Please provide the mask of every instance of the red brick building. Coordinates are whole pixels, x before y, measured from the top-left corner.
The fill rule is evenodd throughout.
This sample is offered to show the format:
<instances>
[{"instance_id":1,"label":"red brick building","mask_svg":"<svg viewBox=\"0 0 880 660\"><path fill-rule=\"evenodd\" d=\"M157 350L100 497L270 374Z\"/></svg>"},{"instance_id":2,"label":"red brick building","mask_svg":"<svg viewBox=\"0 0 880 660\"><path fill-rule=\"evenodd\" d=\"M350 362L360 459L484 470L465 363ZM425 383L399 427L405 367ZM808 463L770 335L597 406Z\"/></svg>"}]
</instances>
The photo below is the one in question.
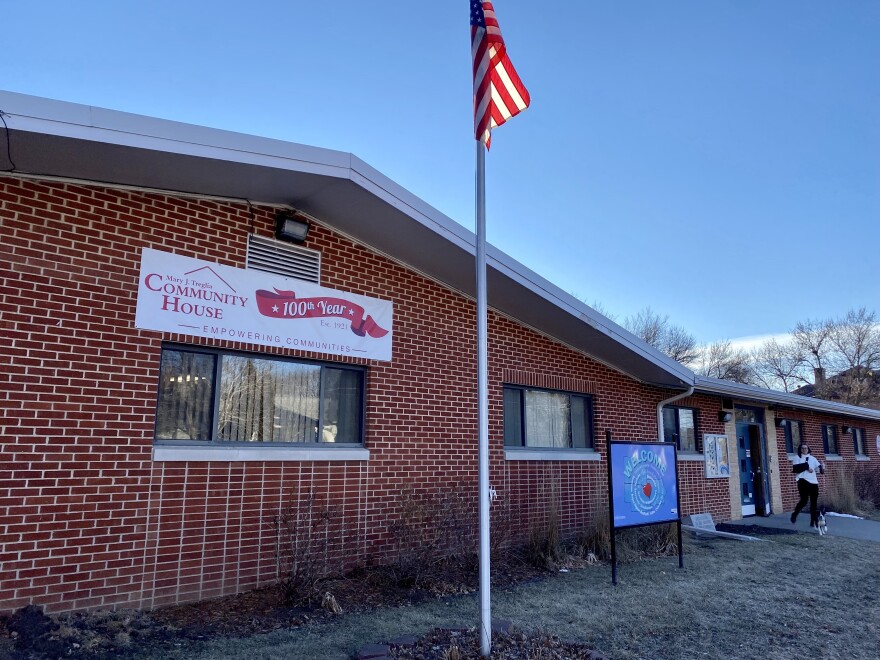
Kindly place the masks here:
<instances>
[{"instance_id":1,"label":"red brick building","mask_svg":"<svg viewBox=\"0 0 880 660\"><path fill-rule=\"evenodd\" d=\"M475 513L477 484L474 235L349 154L3 92L0 106L9 128L0 139L0 282L0 323L5 341L0 379L0 612L35 602L52 611L118 606L151 607L239 592L276 579L285 511L307 501L335 513L319 530L324 562L338 568L384 561L394 549L394 528L410 496L433 502L453 494L465 512ZM860 461L879 461L880 412L699 377L502 253L489 249L490 462L494 521L512 540L527 538L529 528L558 513L565 533L571 533L607 509L606 429L615 440L669 440L678 444L682 513L711 512L717 521L792 509L796 496L790 465L791 444L804 437L829 468L826 481ZM204 335L201 331L160 332L135 323L145 249L278 278L292 290L302 278L329 290L394 304L391 360L283 346ZM729 476L708 479L703 445L708 433L727 437ZM275 240L277 214L294 208L311 226L301 246ZM473 525L463 528L461 538L474 539ZM13 164L3 160L7 140Z\"/></svg>"}]
</instances>

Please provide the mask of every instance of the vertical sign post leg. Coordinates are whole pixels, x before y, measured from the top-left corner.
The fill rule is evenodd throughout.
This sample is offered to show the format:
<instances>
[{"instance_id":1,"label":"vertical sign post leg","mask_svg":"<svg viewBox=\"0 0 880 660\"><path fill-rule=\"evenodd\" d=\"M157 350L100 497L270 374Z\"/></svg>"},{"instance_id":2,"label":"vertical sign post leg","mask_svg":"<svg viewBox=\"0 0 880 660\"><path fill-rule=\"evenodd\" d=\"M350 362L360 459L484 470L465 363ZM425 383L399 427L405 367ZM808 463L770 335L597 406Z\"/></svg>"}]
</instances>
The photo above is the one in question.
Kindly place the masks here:
<instances>
[{"instance_id":1,"label":"vertical sign post leg","mask_svg":"<svg viewBox=\"0 0 880 660\"><path fill-rule=\"evenodd\" d=\"M678 517L676 522L677 528L677 537L679 560L679 569L683 568L683 555L682 528L681 524L682 516L680 498L679 474L677 460L677 447L674 447L676 481L677 513Z\"/></svg>"},{"instance_id":2,"label":"vertical sign post leg","mask_svg":"<svg viewBox=\"0 0 880 660\"><path fill-rule=\"evenodd\" d=\"M610 543L612 578L612 585L618 585L617 572L616 535L614 524L614 511L612 487L611 446L610 448L611 438L611 430L606 428L606 451L608 463L608 485L609 523Z\"/></svg>"}]
</instances>

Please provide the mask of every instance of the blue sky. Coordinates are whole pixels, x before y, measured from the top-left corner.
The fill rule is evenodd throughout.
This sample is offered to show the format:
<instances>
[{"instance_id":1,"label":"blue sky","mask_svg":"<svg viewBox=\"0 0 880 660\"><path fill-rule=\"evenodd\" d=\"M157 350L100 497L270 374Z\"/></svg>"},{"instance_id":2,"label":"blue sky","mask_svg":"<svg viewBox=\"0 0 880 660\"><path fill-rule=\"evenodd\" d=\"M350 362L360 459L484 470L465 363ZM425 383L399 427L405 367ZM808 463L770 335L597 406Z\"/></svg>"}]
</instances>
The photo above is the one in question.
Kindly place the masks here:
<instances>
[{"instance_id":1,"label":"blue sky","mask_svg":"<svg viewBox=\"0 0 880 660\"><path fill-rule=\"evenodd\" d=\"M488 240L558 285L623 317L649 305L692 331L702 341L786 332L801 319L839 315L854 306L880 307L880 1L817 1L537 2L498 0L495 5L511 58L532 96L531 108L495 132L487 164ZM26 2L0 0L5 56L0 59L0 88L353 152L466 227L473 229L474 186L468 2L244 2L152 0L146 3L85 0Z\"/></svg>"}]
</instances>

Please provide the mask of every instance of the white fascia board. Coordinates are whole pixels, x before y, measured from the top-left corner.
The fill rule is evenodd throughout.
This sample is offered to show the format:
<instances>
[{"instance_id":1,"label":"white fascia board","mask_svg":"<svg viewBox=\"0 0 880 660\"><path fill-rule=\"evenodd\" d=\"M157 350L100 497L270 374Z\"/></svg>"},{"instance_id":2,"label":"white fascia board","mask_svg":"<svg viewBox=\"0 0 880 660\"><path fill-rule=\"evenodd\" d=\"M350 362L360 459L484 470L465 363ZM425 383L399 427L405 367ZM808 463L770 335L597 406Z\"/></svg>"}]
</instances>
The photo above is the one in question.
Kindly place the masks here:
<instances>
[{"instance_id":1,"label":"white fascia board","mask_svg":"<svg viewBox=\"0 0 880 660\"><path fill-rule=\"evenodd\" d=\"M794 408L805 409L835 414L845 416L856 417L880 421L880 410L876 410L789 393L702 376L697 376L695 387L699 391L715 394L721 394L736 398L753 400L765 403L778 404Z\"/></svg>"},{"instance_id":2,"label":"white fascia board","mask_svg":"<svg viewBox=\"0 0 880 660\"><path fill-rule=\"evenodd\" d=\"M0 90L0 110L4 111L10 129L44 134L155 151L207 158L348 179L352 154L278 140L140 115L19 94Z\"/></svg>"}]
</instances>

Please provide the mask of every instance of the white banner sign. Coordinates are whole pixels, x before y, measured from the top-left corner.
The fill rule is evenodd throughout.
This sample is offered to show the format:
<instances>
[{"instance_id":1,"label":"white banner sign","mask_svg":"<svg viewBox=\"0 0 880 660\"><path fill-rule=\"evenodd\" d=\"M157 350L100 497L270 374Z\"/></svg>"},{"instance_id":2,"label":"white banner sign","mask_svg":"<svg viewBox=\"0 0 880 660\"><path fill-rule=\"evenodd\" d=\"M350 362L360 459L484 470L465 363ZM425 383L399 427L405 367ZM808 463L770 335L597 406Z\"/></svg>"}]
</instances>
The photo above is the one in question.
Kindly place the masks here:
<instances>
[{"instance_id":1,"label":"white banner sign","mask_svg":"<svg viewBox=\"0 0 880 660\"><path fill-rule=\"evenodd\" d=\"M145 248L142 253L135 324L138 328L331 354L391 361L393 302L338 291L307 282L251 270L240 269Z\"/></svg>"}]
</instances>

